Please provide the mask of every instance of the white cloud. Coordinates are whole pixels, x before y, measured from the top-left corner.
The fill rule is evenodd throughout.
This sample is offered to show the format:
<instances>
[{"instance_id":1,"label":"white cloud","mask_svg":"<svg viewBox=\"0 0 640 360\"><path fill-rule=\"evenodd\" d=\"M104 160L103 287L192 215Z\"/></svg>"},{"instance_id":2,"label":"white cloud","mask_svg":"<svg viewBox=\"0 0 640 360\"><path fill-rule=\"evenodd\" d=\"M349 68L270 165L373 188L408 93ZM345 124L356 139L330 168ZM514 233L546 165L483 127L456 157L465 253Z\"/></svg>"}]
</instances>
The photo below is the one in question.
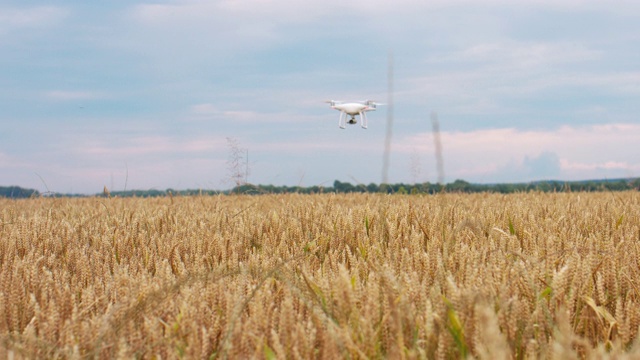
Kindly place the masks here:
<instances>
[{"instance_id":1,"label":"white cloud","mask_svg":"<svg viewBox=\"0 0 640 360\"><path fill-rule=\"evenodd\" d=\"M240 123L244 124L255 123L269 124L282 123L288 123L300 121L300 118L308 119L311 124L315 118L304 115L304 117L287 111L275 112L269 112L253 110L227 109L223 109L211 103L203 103L194 105L189 107L186 119L188 121L225 121L231 123ZM256 105L252 103L246 107L255 107Z\"/></svg>"},{"instance_id":2,"label":"white cloud","mask_svg":"<svg viewBox=\"0 0 640 360\"><path fill-rule=\"evenodd\" d=\"M640 94L640 72L599 73L601 74L573 72L559 74L554 72L543 76L526 79L516 85L510 84L496 88L496 93L500 93L506 95L523 95L536 93L549 90L562 88L566 89L571 88L575 88L596 90L600 93L604 93L626 95L635 95Z\"/></svg>"},{"instance_id":3,"label":"white cloud","mask_svg":"<svg viewBox=\"0 0 640 360\"><path fill-rule=\"evenodd\" d=\"M564 159L560 161L563 169L579 171L607 170L621 170L629 172L634 172L637 174L640 170L640 163L632 164L626 161L616 161L594 162L572 162L568 160Z\"/></svg>"},{"instance_id":4,"label":"white cloud","mask_svg":"<svg viewBox=\"0 0 640 360\"><path fill-rule=\"evenodd\" d=\"M241 121L256 121L257 118L266 116L265 115L254 111L246 110L222 110L210 103L204 103L191 106L189 112L192 118L203 120L218 120Z\"/></svg>"},{"instance_id":5,"label":"white cloud","mask_svg":"<svg viewBox=\"0 0 640 360\"><path fill-rule=\"evenodd\" d=\"M554 130L520 130L513 128L492 129L463 132L441 132L446 173L449 178L463 178L475 181L524 181L548 178L552 175L565 180L592 178L640 175L640 156L632 151L640 142L640 124L605 124L586 126L563 126ZM431 132L407 137L394 146L394 151L408 154L416 149L430 157L435 156Z\"/></svg>"},{"instance_id":6,"label":"white cloud","mask_svg":"<svg viewBox=\"0 0 640 360\"><path fill-rule=\"evenodd\" d=\"M432 60L443 61L458 61L465 60L475 62L490 62L495 66L499 66L502 71L529 69L554 64L574 63L595 60L601 58L601 52L589 48L584 44L577 44L573 42L519 42L511 40L502 42L484 43L475 44L461 51L448 55L444 58L436 58Z\"/></svg>"},{"instance_id":7,"label":"white cloud","mask_svg":"<svg viewBox=\"0 0 640 360\"><path fill-rule=\"evenodd\" d=\"M208 103L205 103L201 104L197 104L190 107L190 112L195 115L207 116L216 115L220 114L221 112L217 107L212 104Z\"/></svg>"},{"instance_id":8,"label":"white cloud","mask_svg":"<svg viewBox=\"0 0 640 360\"><path fill-rule=\"evenodd\" d=\"M342 151L365 150L372 148L370 144L359 142L355 142L346 143L338 141L297 141L272 142L266 142L261 144L257 144L251 148L260 151L279 152L291 154L308 154L315 151L322 150L338 150Z\"/></svg>"},{"instance_id":9,"label":"white cloud","mask_svg":"<svg viewBox=\"0 0 640 360\"><path fill-rule=\"evenodd\" d=\"M203 103L190 106L187 111L185 121L189 122L198 121L214 121L218 120L222 116L223 112L214 105L210 103Z\"/></svg>"},{"instance_id":10,"label":"white cloud","mask_svg":"<svg viewBox=\"0 0 640 360\"><path fill-rule=\"evenodd\" d=\"M134 6L130 12L131 19L137 24L145 27L142 33L135 27L133 35L143 37L135 40L137 44L152 45L157 51L170 45L175 49L187 48L193 51L200 50L199 56L210 54L213 49L218 55L226 55L222 51L244 49L249 43L260 47L260 43L276 41L277 37L274 33L274 23L280 17L272 18L254 19L246 14L238 13L225 8L225 2L205 2L189 1L173 4L142 4Z\"/></svg>"},{"instance_id":11,"label":"white cloud","mask_svg":"<svg viewBox=\"0 0 640 360\"><path fill-rule=\"evenodd\" d=\"M585 106L574 101L587 94L597 100L602 97L640 96L640 72L633 70L613 71L602 65L607 62L601 50L594 49L594 44L580 44L564 42L522 42L512 40L496 43L479 43L450 54L427 56L424 65L415 70L415 76L399 79L396 93L398 101L423 104L425 100L438 109L446 109L455 114L512 114L517 113L530 115L538 110L527 106L535 95L537 103L542 98L559 101L558 95L564 97L568 104L565 108L577 111Z\"/></svg>"},{"instance_id":12,"label":"white cloud","mask_svg":"<svg viewBox=\"0 0 640 360\"><path fill-rule=\"evenodd\" d=\"M231 0L213 1L192 0L163 4L141 4L134 7L131 14L136 18L146 24L172 23L186 21L201 21L227 18L235 22L239 25L251 22L263 24L306 23L328 15L338 16L343 13L361 16L374 13L383 14L388 12L388 10L402 8L401 5L412 8L420 7L423 2L416 0L401 0L391 3L382 0L374 1L368 1L362 0L346 2L338 0L329 0L321 2L313 1L285 0L268 1L262 0Z\"/></svg>"},{"instance_id":13,"label":"white cloud","mask_svg":"<svg viewBox=\"0 0 640 360\"><path fill-rule=\"evenodd\" d=\"M547 0L523 0L516 3L508 0L435 0L431 1L415 0L397 0L392 2L385 0L355 0L351 1L329 0L318 2L313 1L283 0L268 1L262 0L226 0L219 2L221 8L241 12L276 15L281 14L284 18L295 17L306 19L310 15L321 13L329 13L338 14L342 11L359 12L365 14L411 13L423 9L435 9L459 6L460 7L476 6L483 7L502 7L506 6L523 7L530 9L556 9L578 11L582 9L587 10L595 10L599 9L615 11L639 9L637 2L630 0L619 1L615 7L596 0L567 0L563 1ZM188 1L189 4L206 4L206 1Z\"/></svg>"},{"instance_id":14,"label":"white cloud","mask_svg":"<svg viewBox=\"0 0 640 360\"><path fill-rule=\"evenodd\" d=\"M98 92L88 91L72 91L56 90L45 92L45 96L49 99L59 101L87 100L90 100L103 98L106 96L103 94Z\"/></svg>"},{"instance_id":15,"label":"white cloud","mask_svg":"<svg viewBox=\"0 0 640 360\"><path fill-rule=\"evenodd\" d=\"M0 36L14 31L26 29L39 29L44 28L61 23L69 14L69 11L61 7L49 6L38 6L40 7L22 8L0 7Z\"/></svg>"},{"instance_id":16,"label":"white cloud","mask_svg":"<svg viewBox=\"0 0 640 360\"><path fill-rule=\"evenodd\" d=\"M127 159L127 158L160 156L164 155L171 156L182 156L188 154L195 156L205 154L214 150L220 150L224 148L224 143L215 139L199 138L183 139L166 136L136 136L128 138L120 139L118 143L110 142L99 139L84 140L81 144L77 145L72 152L80 156L118 158Z\"/></svg>"}]
</instances>

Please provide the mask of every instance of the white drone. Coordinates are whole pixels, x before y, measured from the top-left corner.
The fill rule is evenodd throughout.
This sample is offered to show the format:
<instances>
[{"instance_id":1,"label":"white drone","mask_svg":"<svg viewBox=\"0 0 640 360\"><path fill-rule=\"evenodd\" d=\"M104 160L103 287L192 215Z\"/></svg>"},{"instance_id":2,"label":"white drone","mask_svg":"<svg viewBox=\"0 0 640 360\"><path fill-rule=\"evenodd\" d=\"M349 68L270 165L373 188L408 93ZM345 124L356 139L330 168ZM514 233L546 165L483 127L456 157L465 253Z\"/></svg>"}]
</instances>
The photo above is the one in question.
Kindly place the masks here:
<instances>
[{"instance_id":1,"label":"white drone","mask_svg":"<svg viewBox=\"0 0 640 360\"><path fill-rule=\"evenodd\" d=\"M331 108L340 111L339 126L341 129L345 129L347 123L352 125L357 123L355 116L360 115L361 117L361 127L366 130L368 123L366 115L366 111L375 111L377 105L382 105L371 100L367 100L362 102L354 102L344 103L340 101L330 100L325 102L330 104ZM351 117L348 122L346 119L347 114Z\"/></svg>"}]
</instances>

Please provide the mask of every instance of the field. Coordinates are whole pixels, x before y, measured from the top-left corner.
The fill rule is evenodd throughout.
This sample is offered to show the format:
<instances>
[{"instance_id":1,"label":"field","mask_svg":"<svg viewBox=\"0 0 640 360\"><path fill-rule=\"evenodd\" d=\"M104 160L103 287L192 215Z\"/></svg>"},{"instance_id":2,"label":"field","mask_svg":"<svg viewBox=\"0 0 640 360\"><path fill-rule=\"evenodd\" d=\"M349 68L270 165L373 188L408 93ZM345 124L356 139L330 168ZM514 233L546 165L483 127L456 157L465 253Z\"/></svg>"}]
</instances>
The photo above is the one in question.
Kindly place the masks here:
<instances>
[{"instance_id":1,"label":"field","mask_svg":"<svg viewBox=\"0 0 640 360\"><path fill-rule=\"evenodd\" d=\"M602 193L443 194L433 195L287 195L138 198L112 198L0 200L0 358L290 358L294 359L441 358L639 358L640 350L640 192Z\"/></svg>"}]
</instances>

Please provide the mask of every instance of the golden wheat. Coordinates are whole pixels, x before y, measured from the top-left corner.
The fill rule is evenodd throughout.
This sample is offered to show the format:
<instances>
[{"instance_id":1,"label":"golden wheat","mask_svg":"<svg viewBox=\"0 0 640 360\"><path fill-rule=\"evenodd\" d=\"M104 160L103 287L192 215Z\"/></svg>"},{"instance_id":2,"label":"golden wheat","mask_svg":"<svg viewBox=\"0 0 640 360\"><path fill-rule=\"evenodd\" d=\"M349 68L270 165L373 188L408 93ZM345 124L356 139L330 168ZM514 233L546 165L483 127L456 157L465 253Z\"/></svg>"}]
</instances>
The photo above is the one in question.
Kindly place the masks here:
<instances>
[{"instance_id":1,"label":"golden wheat","mask_svg":"<svg viewBox=\"0 0 640 360\"><path fill-rule=\"evenodd\" d=\"M636 358L640 356L640 193L493 194L416 196L382 195L285 195L143 198L112 198L0 200L0 357L24 358L293 358L297 359L374 358Z\"/></svg>"}]
</instances>

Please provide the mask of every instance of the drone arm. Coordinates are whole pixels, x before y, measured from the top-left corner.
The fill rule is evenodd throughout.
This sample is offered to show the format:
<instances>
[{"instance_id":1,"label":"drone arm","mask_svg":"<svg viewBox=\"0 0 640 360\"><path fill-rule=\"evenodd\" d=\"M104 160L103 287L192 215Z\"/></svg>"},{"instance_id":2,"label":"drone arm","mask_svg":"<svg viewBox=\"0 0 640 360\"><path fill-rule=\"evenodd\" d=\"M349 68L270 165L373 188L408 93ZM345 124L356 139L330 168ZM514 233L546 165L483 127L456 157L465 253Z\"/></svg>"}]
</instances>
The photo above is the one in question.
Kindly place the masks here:
<instances>
[{"instance_id":1,"label":"drone arm","mask_svg":"<svg viewBox=\"0 0 640 360\"><path fill-rule=\"evenodd\" d=\"M365 111L375 111L378 104L379 105L383 105L385 104L376 103L376 102L371 100L367 100L365 103L366 106L367 104L367 110Z\"/></svg>"}]
</instances>

